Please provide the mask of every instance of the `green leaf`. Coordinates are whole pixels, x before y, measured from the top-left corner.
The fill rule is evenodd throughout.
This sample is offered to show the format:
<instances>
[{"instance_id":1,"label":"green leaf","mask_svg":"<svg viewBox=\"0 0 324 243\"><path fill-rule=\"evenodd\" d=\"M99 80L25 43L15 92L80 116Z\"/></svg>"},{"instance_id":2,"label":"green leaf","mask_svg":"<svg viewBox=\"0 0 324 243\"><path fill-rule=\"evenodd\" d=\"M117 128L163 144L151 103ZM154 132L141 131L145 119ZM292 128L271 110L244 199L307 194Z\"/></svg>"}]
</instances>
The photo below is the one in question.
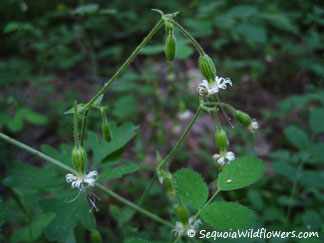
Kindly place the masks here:
<instances>
[{"instance_id":1,"label":"green leaf","mask_svg":"<svg viewBox=\"0 0 324 243\"><path fill-rule=\"evenodd\" d=\"M305 131L293 125L291 125L284 130L284 133L289 142L294 146L300 150L307 149L309 145L309 140L308 136Z\"/></svg>"},{"instance_id":2,"label":"green leaf","mask_svg":"<svg viewBox=\"0 0 324 243\"><path fill-rule=\"evenodd\" d=\"M323 224L323 221L319 213L313 210L307 210L303 216L302 215L302 220L304 224L307 228L307 230L312 231L318 231Z\"/></svg>"},{"instance_id":3,"label":"green leaf","mask_svg":"<svg viewBox=\"0 0 324 243\"><path fill-rule=\"evenodd\" d=\"M176 59L182 60L186 59L194 53L194 51L192 47L187 44L183 43L179 43L177 46L176 57Z\"/></svg>"},{"instance_id":4,"label":"green leaf","mask_svg":"<svg viewBox=\"0 0 324 243\"><path fill-rule=\"evenodd\" d=\"M314 160L319 163L324 163L324 152L323 154L324 148L324 143L318 143L316 144L312 144L310 148L310 151L309 151L313 159Z\"/></svg>"},{"instance_id":5,"label":"green leaf","mask_svg":"<svg viewBox=\"0 0 324 243\"><path fill-rule=\"evenodd\" d=\"M84 109L85 105L86 104L77 104L77 111L78 113L82 113ZM73 107L71 108L65 112L63 113L66 114L74 114L74 108Z\"/></svg>"},{"instance_id":6,"label":"green leaf","mask_svg":"<svg viewBox=\"0 0 324 243\"><path fill-rule=\"evenodd\" d=\"M79 221L87 230L94 230L96 226L96 222L93 213L89 211L89 206L86 197L86 195L83 191L76 200L72 202L66 202L74 198L78 192L75 190L66 191L64 196L56 198L40 200L41 208L47 212L52 212L56 213L56 217L49 223L45 230L45 234L49 241L57 241L61 242L64 241L71 231L77 224Z\"/></svg>"},{"instance_id":7,"label":"green leaf","mask_svg":"<svg viewBox=\"0 0 324 243\"><path fill-rule=\"evenodd\" d=\"M109 155L115 152L123 147L136 135L136 130L139 128L131 123L126 123L119 127L118 127L113 123L110 124L112 135L112 141L108 143L107 142L103 140L100 144L99 139L96 133L90 131L89 130L87 139L85 143L87 147L91 149L93 152L93 161L94 163L98 163L100 162Z\"/></svg>"},{"instance_id":8,"label":"green leaf","mask_svg":"<svg viewBox=\"0 0 324 243\"><path fill-rule=\"evenodd\" d=\"M4 202L3 201L2 197L0 197L0 231L2 226L6 221L7 215L6 206Z\"/></svg>"},{"instance_id":9,"label":"green leaf","mask_svg":"<svg viewBox=\"0 0 324 243\"><path fill-rule=\"evenodd\" d=\"M109 208L109 211L110 213L118 223L123 224L129 221L133 216L135 212L134 210L128 207L122 208L115 205L111 205Z\"/></svg>"},{"instance_id":10,"label":"green leaf","mask_svg":"<svg viewBox=\"0 0 324 243\"><path fill-rule=\"evenodd\" d=\"M136 172L138 169L139 171L139 166L135 164L125 164L114 168L110 168L110 167L106 169L101 173L100 172L99 181L101 181L108 180L117 178L121 178L123 175Z\"/></svg>"},{"instance_id":11,"label":"green leaf","mask_svg":"<svg viewBox=\"0 0 324 243\"><path fill-rule=\"evenodd\" d=\"M86 5L80 6L75 9L72 11L71 12L76 15L80 15L83 16L83 15L96 13L99 9L99 5L97 4L88 4Z\"/></svg>"},{"instance_id":12,"label":"green leaf","mask_svg":"<svg viewBox=\"0 0 324 243\"><path fill-rule=\"evenodd\" d=\"M315 134L316 133L324 132L324 127L323 123L324 119L324 108L315 108L310 114L310 124L311 128Z\"/></svg>"},{"instance_id":13,"label":"green leaf","mask_svg":"<svg viewBox=\"0 0 324 243\"><path fill-rule=\"evenodd\" d=\"M125 243L148 243L150 242L145 239L139 238L127 238L129 239L125 239L124 242Z\"/></svg>"},{"instance_id":14,"label":"green leaf","mask_svg":"<svg viewBox=\"0 0 324 243\"><path fill-rule=\"evenodd\" d=\"M175 173L173 177L175 181L175 185L177 193L185 203L192 207L196 209L199 209L206 201L208 197L208 189L206 184L200 174L188 168L184 168L179 170Z\"/></svg>"},{"instance_id":15,"label":"green leaf","mask_svg":"<svg viewBox=\"0 0 324 243\"><path fill-rule=\"evenodd\" d=\"M134 119L136 118L138 113L137 110L137 101L135 96L133 95L126 95L128 96L124 96L116 101L113 108L112 113L115 117L121 120Z\"/></svg>"},{"instance_id":16,"label":"green leaf","mask_svg":"<svg viewBox=\"0 0 324 243\"><path fill-rule=\"evenodd\" d=\"M154 44L156 45L152 45L146 46L141 49L140 54L145 55L152 55L156 54L163 53L165 48L165 45L159 44Z\"/></svg>"},{"instance_id":17,"label":"green leaf","mask_svg":"<svg viewBox=\"0 0 324 243\"><path fill-rule=\"evenodd\" d=\"M62 144L59 151L55 149L48 145L42 145L41 148L42 151L49 156L71 167L73 167L72 158L72 147L69 146L65 144Z\"/></svg>"},{"instance_id":18,"label":"green leaf","mask_svg":"<svg viewBox=\"0 0 324 243\"><path fill-rule=\"evenodd\" d=\"M241 157L237 158L227 165L225 167L219 175L218 180L218 185L219 189L225 191L239 189L247 186L253 183L259 179L263 174L265 167L264 163L259 159L255 157L251 156Z\"/></svg>"},{"instance_id":19,"label":"green leaf","mask_svg":"<svg viewBox=\"0 0 324 243\"><path fill-rule=\"evenodd\" d=\"M44 229L50 222L55 217L55 213L47 213L43 214L41 213L34 216L33 216L31 224L31 233L32 231L33 240L36 241L42 234ZM25 227L16 230L12 235L10 240L13 242L24 242L27 240L25 239L30 239L30 235L29 226L25 226Z\"/></svg>"},{"instance_id":20,"label":"green leaf","mask_svg":"<svg viewBox=\"0 0 324 243\"><path fill-rule=\"evenodd\" d=\"M211 225L217 229L224 230L228 230L233 229L231 230L243 229L247 228L251 226L256 217L254 212L246 207L237 203L231 202L215 202L217 203L212 203L202 210L201 216L207 223Z\"/></svg>"},{"instance_id":21,"label":"green leaf","mask_svg":"<svg viewBox=\"0 0 324 243\"><path fill-rule=\"evenodd\" d=\"M24 189L28 188L37 189L42 189L47 191L52 188L59 187L64 179L63 175L58 174L57 170L53 169L53 167L49 166L43 166L43 168L37 167L26 163L20 162L15 162L7 177L5 178L4 183L6 185L15 188L19 188Z\"/></svg>"}]
</instances>

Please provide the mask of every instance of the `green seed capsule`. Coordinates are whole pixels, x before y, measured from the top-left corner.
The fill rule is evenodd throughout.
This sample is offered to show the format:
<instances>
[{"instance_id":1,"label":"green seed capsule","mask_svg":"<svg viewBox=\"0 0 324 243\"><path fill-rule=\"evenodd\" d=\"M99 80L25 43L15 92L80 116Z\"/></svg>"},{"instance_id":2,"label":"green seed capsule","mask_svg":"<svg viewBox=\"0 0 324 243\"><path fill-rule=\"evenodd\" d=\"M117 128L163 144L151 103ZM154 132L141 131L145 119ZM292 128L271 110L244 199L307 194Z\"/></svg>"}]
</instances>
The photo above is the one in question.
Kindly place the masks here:
<instances>
[{"instance_id":1,"label":"green seed capsule","mask_svg":"<svg viewBox=\"0 0 324 243\"><path fill-rule=\"evenodd\" d=\"M228 151L227 150L228 142L226 133L223 129L219 129L216 133L215 135L216 143L220 151L220 153Z\"/></svg>"},{"instance_id":2,"label":"green seed capsule","mask_svg":"<svg viewBox=\"0 0 324 243\"><path fill-rule=\"evenodd\" d=\"M85 173L85 169L87 158L86 152L83 147L79 146L80 147L74 147L74 149L72 151L72 161L75 168L78 173L82 173L83 174Z\"/></svg>"},{"instance_id":3,"label":"green seed capsule","mask_svg":"<svg viewBox=\"0 0 324 243\"><path fill-rule=\"evenodd\" d=\"M176 53L176 41L173 35L174 34L170 34L167 39L166 43L165 52L166 57L168 61L173 61L175 57Z\"/></svg>"},{"instance_id":4,"label":"green seed capsule","mask_svg":"<svg viewBox=\"0 0 324 243\"><path fill-rule=\"evenodd\" d=\"M238 122L245 126L249 126L252 122L252 120L248 114L244 112L237 110L234 115Z\"/></svg>"},{"instance_id":5,"label":"green seed capsule","mask_svg":"<svg viewBox=\"0 0 324 243\"><path fill-rule=\"evenodd\" d=\"M200 70L202 74L206 79L209 83L210 82L215 80L216 73L216 69L214 64L212 60L209 56L205 54L205 55L199 57L198 65Z\"/></svg>"},{"instance_id":6,"label":"green seed capsule","mask_svg":"<svg viewBox=\"0 0 324 243\"><path fill-rule=\"evenodd\" d=\"M177 209L177 213L178 217L183 225L187 225L188 223L189 218L189 214L188 210L186 206L182 204L183 205L179 205Z\"/></svg>"},{"instance_id":7,"label":"green seed capsule","mask_svg":"<svg viewBox=\"0 0 324 243\"><path fill-rule=\"evenodd\" d=\"M112 138L111 131L110 127L107 121L103 121L102 126L102 131L103 137L106 142L111 142Z\"/></svg>"},{"instance_id":8,"label":"green seed capsule","mask_svg":"<svg viewBox=\"0 0 324 243\"><path fill-rule=\"evenodd\" d=\"M91 231L91 237L92 243L102 243L102 238L100 232L97 230L93 230L95 231Z\"/></svg>"}]
</instances>

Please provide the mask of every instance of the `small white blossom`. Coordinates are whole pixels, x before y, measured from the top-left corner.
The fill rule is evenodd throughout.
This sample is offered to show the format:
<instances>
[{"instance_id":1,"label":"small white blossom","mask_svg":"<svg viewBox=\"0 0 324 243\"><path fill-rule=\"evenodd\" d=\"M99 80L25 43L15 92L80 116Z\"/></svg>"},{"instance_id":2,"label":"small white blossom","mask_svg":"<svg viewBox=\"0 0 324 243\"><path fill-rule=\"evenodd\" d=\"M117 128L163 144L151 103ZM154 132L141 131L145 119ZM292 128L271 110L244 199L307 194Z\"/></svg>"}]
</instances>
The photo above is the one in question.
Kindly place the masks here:
<instances>
[{"instance_id":1,"label":"small white blossom","mask_svg":"<svg viewBox=\"0 0 324 243\"><path fill-rule=\"evenodd\" d=\"M198 219L193 222L195 216L191 216L188 221L188 224L190 224L190 227L186 230L193 230L197 231L199 229L199 225L202 223L200 219ZM176 224L175 228L171 230L175 235L175 236L179 236L179 235L183 234L184 231L187 226L182 224L181 222L176 222Z\"/></svg>"},{"instance_id":2,"label":"small white blossom","mask_svg":"<svg viewBox=\"0 0 324 243\"><path fill-rule=\"evenodd\" d=\"M186 111L178 113L177 116L177 118L181 120L185 120L189 119L192 115L192 112L188 110L186 110Z\"/></svg>"},{"instance_id":3,"label":"small white blossom","mask_svg":"<svg viewBox=\"0 0 324 243\"><path fill-rule=\"evenodd\" d=\"M79 174L76 176L70 173L66 175L66 181L69 183L71 183L71 187L73 188L77 188L81 191L84 191L85 187L88 186L94 187L95 182L98 178L98 172L96 171L92 171L87 174Z\"/></svg>"},{"instance_id":4,"label":"small white blossom","mask_svg":"<svg viewBox=\"0 0 324 243\"><path fill-rule=\"evenodd\" d=\"M213 156L213 160L220 165L223 166L227 163L231 163L229 162L235 159L235 154L232 152L228 152L225 154L214 154Z\"/></svg>"},{"instance_id":5,"label":"small white blossom","mask_svg":"<svg viewBox=\"0 0 324 243\"><path fill-rule=\"evenodd\" d=\"M248 128L250 131L252 133L259 128L259 125L257 121L255 121L257 120L253 118L251 123L248 127Z\"/></svg>"},{"instance_id":6,"label":"small white blossom","mask_svg":"<svg viewBox=\"0 0 324 243\"><path fill-rule=\"evenodd\" d=\"M198 91L200 95L205 95L209 96L215 94L219 92L219 89L226 89L228 84L232 86L232 80L231 82L230 78L224 78L216 76L215 79L216 80L209 83L207 80L203 80L203 82L198 86L197 91Z\"/></svg>"}]
</instances>

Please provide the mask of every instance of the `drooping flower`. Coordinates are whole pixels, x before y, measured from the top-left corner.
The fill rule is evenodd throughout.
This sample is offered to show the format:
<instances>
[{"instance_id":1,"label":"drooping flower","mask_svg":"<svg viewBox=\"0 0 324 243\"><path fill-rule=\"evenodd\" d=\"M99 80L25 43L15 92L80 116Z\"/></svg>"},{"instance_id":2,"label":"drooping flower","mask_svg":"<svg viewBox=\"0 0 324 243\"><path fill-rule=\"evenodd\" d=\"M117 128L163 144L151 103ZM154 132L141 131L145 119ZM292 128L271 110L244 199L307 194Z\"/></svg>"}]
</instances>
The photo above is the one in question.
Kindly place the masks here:
<instances>
[{"instance_id":1,"label":"drooping flower","mask_svg":"<svg viewBox=\"0 0 324 243\"><path fill-rule=\"evenodd\" d=\"M216 154L213 155L213 160L220 165L223 166L227 163L227 164L231 162L231 161L235 159L235 155L234 153L229 151L229 152L224 153Z\"/></svg>"},{"instance_id":2,"label":"drooping flower","mask_svg":"<svg viewBox=\"0 0 324 243\"><path fill-rule=\"evenodd\" d=\"M203 80L202 83L200 83L197 89L197 90L201 96L205 95L209 96L215 94L219 92L219 89L224 89L224 91L227 87L227 83L228 84L232 86L232 80L231 82L230 78L225 78L216 76L215 79L215 81L212 81L208 82L207 80Z\"/></svg>"},{"instance_id":3,"label":"drooping flower","mask_svg":"<svg viewBox=\"0 0 324 243\"><path fill-rule=\"evenodd\" d=\"M188 224L190 224L190 227L186 230L193 230L197 231L199 229L199 225L202 223L200 219L198 219L194 221L195 216L191 216L188 221ZM184 231L187 226L188 225L185 225L180 222L176 222L174 229L170 230L176 235L174 236L178 236L182 234L183 234Z\"/></svg>"},{"instance_id":4,"label":"drooping flower","mask_svg":"<svg viewBox=\"0 0 324 243\"><path fill-rule=\"evenodd\" d=\"M87 186L95 187L94 186L95 182L98 178L98 172L96 171L92 171L87 174L81 173L79 173L76 175L70 173L66 175L66 181L69 183L71 183L71 187L73 188L77 188L81 191L84 191Z\"/></svg>"},{"instance_id":5,"label":"drooping flower","mask_svg":"<svg viewBox=\"0 0 324 243\"><path fill-rule=\"evenodd\" d=\"M248 128L252 134L253 133L255 133L253 132L259 128L259 125L255 118L253 118L251 123L248 127Z\"/></svg>"}]
</instances>

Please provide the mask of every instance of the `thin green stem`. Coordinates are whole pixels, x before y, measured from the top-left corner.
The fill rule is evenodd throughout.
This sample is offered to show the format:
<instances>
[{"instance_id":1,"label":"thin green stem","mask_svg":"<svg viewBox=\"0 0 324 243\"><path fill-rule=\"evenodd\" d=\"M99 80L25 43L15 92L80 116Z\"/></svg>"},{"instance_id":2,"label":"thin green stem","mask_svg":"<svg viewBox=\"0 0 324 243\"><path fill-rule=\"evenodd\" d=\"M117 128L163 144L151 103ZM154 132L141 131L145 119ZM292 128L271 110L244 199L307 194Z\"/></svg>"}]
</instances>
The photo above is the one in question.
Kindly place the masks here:
<instances>
[{"instance_id":1,"label":"thin green stem","mask_svg":"<svg viewBox=\"0 0 324 243\"><path fill-rule=\"evenodd\" d=\"M88 116L89 109L86 109L83 115L82 125L81 132L80 145L83 146L84 142L85 135L86 131Z\"/></svg>"},{"instance_id":2,"label":"thin green stem","mask_svg":"<svg viewBox=\"0 0 324 243\"><path fill-rule=\"evenodd\" d=\"M159 29L163 24L164 22L163 18L162 20L161 18L151 31L143 40L140 44L134 51L130 56L122 65L113 76L98 92L86 105L85 107L88 108L90 108L92 104L96 101L99 96L104 93L111 84L125 69L133 60L137 54L138 54L142 47L146 45L147 43Z\"/></svg>"},{"instance_id":3,"label":"thin green stem","mask_svg":"<svg viewBox=\"0 0 324 243\"><path fill-rule=\"evenodd\" d=\"M163 168L177 151L184 140L193 126L196 121L202 110L202 108L203 107L199 106L194 116L189 125L184 133L178 141L174 148L173 148L167 156L162 162L160 167ZM146 188L144 192L139 201L139 205L141 204L149 192L153 185L157 177L157 174L156 171L150 183Z\"/></svg>"},{"instance_id":4,"label":"thin green stem","mask_svg":"<svg viewBox=\"0 0 324 243\"><path fill-rule=\"evenodd\" d=\"M220 191L219 188L206 203L199 209L194 217L194 218L185 228L182 233L178 236L174 242L174 243L178 242L184 233L186 233L189 228L195 221L198 217L203 209L211 203L212 201Z\"/></svg>"},{"instance_id":5,"label":"thin green stem","mask_svg":"<svg viewBox=\"0 0 324 243\"><path fill-rule=\"evenodd\" d=\"M232 128L234 128L233 124L231 123L230 119L225 111L221 105L220 108L222 112L224 115L224 116ZM219 97L217 93L216 95L216 98L217 102L221 102Z\"/></svg>"},{"instance_id":6,"label":"thin green stem","mask_svg":"<svg viewBox=\"0 0 324 243\"><path fill-rule=\"evenodd\" d=\"M221 130L221 124L218 117L217 112L217 110L214 110L213 112L214 118L215 118L218 130Z\"/></svg>"},{"instance_id":7,"label":"thin green stem","mask_svg":"<svg viewBox=\"0 0 324 243\"><path fill-rule=\"evenodd\" d=\"M201 55L205 55L205 53L203 49L200 45L189 32L185 30L182 26L172 19L171 18L167 18L169 22L170 22L180 30L184 35L186 37L190 40L200 54Z\"/></svg>"},{"instance_id":8,"label":"thin green stem","mask_svg":"<svg viewBox=\"0 0 324 243\"><path fill-rule=\"evenodd\" d=\"M77 105L78 104L74 103L74 108L73 106L74 112L74 134L75 146L78 147L79 147L79 143L78 130L78 116Z\"/></svg>"},{"instance_id":9,"label":"thin green stem","mask_svg":"<svg viewBox=\"0 0 324 243\"><path fill-rule=\"evenodd\" d=\"M2 133L0 133L0 138L7 142L20 148L44 160L61 169L66 172L77 173L73 169L65 165L59 161L52 158L44 154L43 153L32 148L27 145L20 142ZM144 209L122 197L117 194L109 189L108 189L104 187L98 183L96 183L95 186L97 188L105 194L112 197L146 216L168 227L172 228L174 226L173 225L156 215Z\"/></svg>"},{"instance_id":10,"label":"thin green stem","mask_svg":"<svg viewBox=\"0 0 324 243\"><path fill-rule=\"evenodd\" d=\"M236 110L234 107L226 103L220 102L204 102L203 105L211 105L218 106L222 106L229 110L234 114Z\"/></svg>"}]
</instances>

